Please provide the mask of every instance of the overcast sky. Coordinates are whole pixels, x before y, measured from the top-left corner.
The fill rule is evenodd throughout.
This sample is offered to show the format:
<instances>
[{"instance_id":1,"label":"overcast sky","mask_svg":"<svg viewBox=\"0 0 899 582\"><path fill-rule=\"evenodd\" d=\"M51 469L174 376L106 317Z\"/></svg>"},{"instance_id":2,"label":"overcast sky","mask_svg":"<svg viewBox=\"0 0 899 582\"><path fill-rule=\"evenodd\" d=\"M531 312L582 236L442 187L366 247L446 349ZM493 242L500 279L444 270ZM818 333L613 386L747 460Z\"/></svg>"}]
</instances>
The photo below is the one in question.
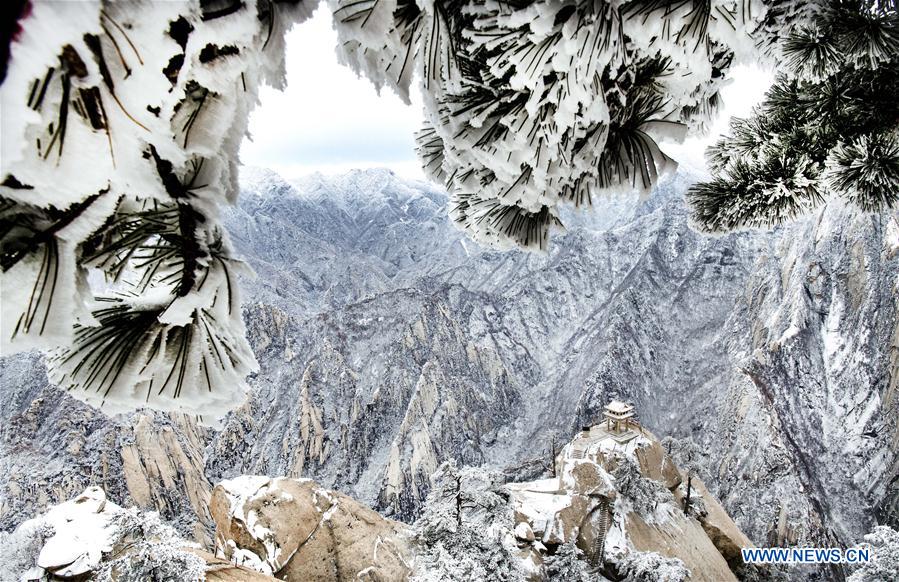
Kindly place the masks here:
<instances>
[{"instance_id":1,"label":"overcast sky","mask_svg":"<svg viewBox=\"0 0 899 582\"><path fill-rule=\"evenodd\" d=\"M413 105L407 106L388 88L379 96L367 80L358 78L351 70L338 64L335 52L336 38L327 9L319 8L311 20L294 28L288 35L287 68L287 88L283 92L265 88L261 92L261 104L250 117L251 141L245 140L241 152L241 160L248 165L271 168L287 178L294 178L317 171L328 174L364 167L387 167L408 178L422 178L422 173L414 152L413 133L419 128L422 115L420 101L413 90ZM724 89L725 110L707 139L691 139L680 145L663 145L663 149L681 162L697 168L703 168L702 152L713 137L726 129L729 115L744 116L761 98L770 81L770 75L755 69L742 68L734 72L734 83Z\"/></svg>"}]
</instances>

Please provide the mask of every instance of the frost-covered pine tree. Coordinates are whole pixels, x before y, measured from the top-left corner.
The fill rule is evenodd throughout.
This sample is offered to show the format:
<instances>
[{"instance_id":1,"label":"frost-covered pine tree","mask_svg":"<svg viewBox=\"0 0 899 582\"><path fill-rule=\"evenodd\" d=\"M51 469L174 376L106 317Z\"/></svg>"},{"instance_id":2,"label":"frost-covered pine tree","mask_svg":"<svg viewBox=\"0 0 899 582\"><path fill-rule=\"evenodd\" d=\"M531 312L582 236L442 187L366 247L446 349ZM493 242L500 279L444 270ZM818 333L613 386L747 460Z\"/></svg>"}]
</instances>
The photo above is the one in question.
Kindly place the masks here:
<instances>
[{"instance_id":1,"label":"frost-covered pine tree","mask_svg":"<svg viewBox=\"0 0 899 582\"><path fill-rule=\"evenodd\" d=\"M98 582L143 582L149 580L161 582L201 582L206 579L206 563L202 558L186 549L190 544L180 537L174 528L162 522L157 512L143 512L136 508L129 508L121 511L114 517L110 525L116 533L117 539L113 552L105 556L94 572L94 579Z\"/></svg>"},{"instance_id":2,"label":"frost-covered pine tree","mask_svg":"<svg viewBox=\"0 0 899 582\"><path fill-rule=\"evenodd\" d=\"M11 576L22 577L28 572L37 572L37 558L46 540L54 535L54 529L50 523L37 519L32 519L23 523L12 532L0 531L0 572Z\"/></svg>"},{"instance_id":3,"label":"frost-covered pine tree","mask_svg":"<svg viewBox=\"0 0 899 582\"><path fill-rule=\"evenodd\" d=\"M639 515L644 516L651 515L659 504L661 496L669 497L663 486L656 481L643 476L637 463L628 456L618 458L618 463L612 473L615 480L615 487L621 497L625 499Z\"/></svg>"},{"instance_id":4,"label":"frost-covered pine tree","mask_svg":"<svg viewBox=\"0 0 899 582\"><path fill-rule=\"evenodd\" d=\"M668 558L656 552L644 552L634 551L625 555L616 565L619 572L623 577L623 582L685 582L691 578L690 570L685 565L683 561L677 558Z\"/></svg>"},{"instance_id":5,"label":"frost-covered pine tree","mask_svg":"<svg viewBox=\"0 0 899 582\"><path fill-rule=\"evenodd\" d=\"M714 179L692 187L688 199L692 205L694 222L702 229L712 231L777 224L818 207L830 198L839 198L864 211L884 211L899 204L899 14L896 2L816 0L805 2L784 2L773 5L761 38L777 56L778 74L775 84L749 118L732 120L730 134L717 142L707 153Z\"/></svg>"},{"instance_id":6,"label":"frost-covered pine tree","mask_svg":"<svg viewBox=\"0 0 899 582\"><path fill-rule=\"evenodd\" d=\"M682 438L678 439L670 436L667 436L662 439L661 443L668 456L672 458L677 466L684 472L692 472L705 480L708 475L706 467L708 454L705 449L701 448L691 437Z\"/></svg>"},{"instance_id":7,"label":"frost-covered pine tree","mask_svg":"<svg viewBox=\"0 0 899 582\"><path fill-rule=\"evenodd\" d=\"M824 184L869 210L893 204L896 178L896 3L775 0L327 0L340 36L339 57L351 68L406 98L417 88L424 96L426 121L416 140L426 174L448 186L453 219L478 241L501 247L545 248L562 204L588 206L592 196L621 190L646 192L673 163L658 143L703 130L720 105L719 93L733 65L765 58L787 71L748 130L715 151L719 179L693 192L697 223L711 229L775 222L824 197ZM114 412L144 405L217 417L242 400L245 375L256 367L241 322L236 275L241 271L220 222L220 207L236 200L237 153L261 84L284 85L284 32L315 10L319 0L186 0L182 2L88 0L22 3L2 66L2 130L0 158L0 263L3 304L0 344L5 354L32 347L51 351L50 377L78 397ZM758 146L763 136L775 151Z\"/></svg>"},{"instance_id":8,"label":"frost-covered pine tree","mask_svg":"<svg viewBox=\"0 0 899 582\"><path fill-rule=\"evenodd\" d=\"M555 553L544 558L544 572L547 580L562 582L586 582L595 578L590 575L583 553L572 543L564 543L558 547Z\"/></svg>"},{"instance_id":9,"label":"frost-covered pine tree","mask_svg":"<svg viewBox=\"0 0 899 582\"><path fill-rule=\"evenodd\" d=\"M434 484L430 491L421 515L414 525L414 540L418 547L414 578L415 582L449 582L460 580L506 581L524 579L514 553L516 546L512 532L513 521L511 509L499 483L499 475L493 472L470 468L458 468L453 461L443 463L434 476Z\"/></svg>"},{"instance_id":10,"label":"frost-covered pine tree","mask_svg":"<svg viewBox=\"0 0 899 582\"><path fill-rule=\"evenodd\" d=\"M899 532L887 526L877 526L872 532L864 536L865 544L870 550L872 559L867 563L862 565L849 576L849 582L883 582L899 580Z\"/></svg>"}]
</instances>

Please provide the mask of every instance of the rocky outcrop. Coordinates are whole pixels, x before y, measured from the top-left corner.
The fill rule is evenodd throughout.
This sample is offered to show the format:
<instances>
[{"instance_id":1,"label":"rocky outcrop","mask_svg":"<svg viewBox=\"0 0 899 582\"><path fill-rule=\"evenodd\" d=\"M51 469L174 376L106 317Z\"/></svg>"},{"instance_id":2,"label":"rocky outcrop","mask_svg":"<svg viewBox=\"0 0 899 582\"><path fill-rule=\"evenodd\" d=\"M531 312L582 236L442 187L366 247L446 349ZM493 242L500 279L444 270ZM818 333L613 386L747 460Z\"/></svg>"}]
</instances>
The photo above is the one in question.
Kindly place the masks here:
<instances>
[{"instance_id":1,"label":"rocky outcrop","mask_svg":"<svg viewBox=\"0 0 899 582\"><path fill-rule=\"evenodd\" d=\"M185 497L197 518L193 525L192 537L207 546L210 540L204 525L211 520L208 509L211 487L204 474L203 444L205 440L202 428L182 415L172 415L173 426L157 426L152 415L138 414L132 429L133 441L121 447L122 466L129 495L140 507L153 509L168 515L175 513L171 500Z\"/></svg>"},{"instance_id":2,"label":"rocky outcrop","mask_svg":"<svg viewBox=\"0 0 899 582\"><path fill-rule=\"evenodd\" d=\"M646 436L649 442L635 449L634 454L642 475L647 478L660 482L669 490L675 490L683 481L683 476L674 462L665 452L661 444L653 434L645 429L641 429L641 435Z\"/></svg>"},{"instance_id":3,"label":"rocky outcrop","mask_svg":"<svg viewBox=\"0 0 899 582\"><path fill-rule=\"evenodd\" d=\"M211 487L205 476L204 448L211 431L200 427L192 418L177 414L167 415L145 410L126 417L110 417L49 385L40 359L33 353L21 357L0 359L3 402L0 411L0 529L10 530L29 517L43 512L50 506L67 501L89 487L100 487L109 498L123 505L135 504L146 509L158 511L175 525L184 536L204 542L212 541L207 528L211 520L206 509Z\"/></svg>"},{"instance_id":4,"label":"rocky outcrop","mask_svg":"<svg viewBox=\"0 0 899 582\"><path fill-rule=\"evenodd\" d=\"M266 575L246 567L237 565L218 557L206 551L193 548L187 548L187 550L203 559L206 564L205 578L206 582L272 582L277 579L271 576Z\"/></svg>"},{"instance_id":5,"label":"rocky outcrop","mask_svg":"<svg viewBox=\"0 0 899 582\"><path fill-rule=\"evenodd\" d=\"M690 580L697 582L736 582L737 578L722 555L718 551L699 523L676 511L672 511L662 521L648 521L639 515L632 512L627 514L623 528L627 535L627 540L636 551L655 552L667 557L674 557L682 560L691 573Z\"/></svg>"},{"instance_id":6,"label":"rocky outcrop","mask_svg":"<svg viewBox=\"0 0 899 582\"><path fill-rule=\"evenodd\" d=\"M695 476L690 478L692 504L698 505L701 503L702 510L698 513L697 518L705 532L718 551L730 565L734 569L738 569L742 563L741 548L753 547L751 540L739 529L714 496L710 493L702 480ZM678 502L682 504L684 499L682 487L675 492Z\"/></svg>"},{"instance_id":7,"label":"rocky outcrop","mask_svg":"<svg viewBox=\"0 0 899 582\"><path fill-rule=\"evenodd\" d=\"M639 427L621 433L609 431L604 424L578 433L564 448L555 461L559 478L508 484L516 519L514 534L522 551L522 559L531 564L542 564L547 550L551 553L564 543L575 543L593 565L609 574L615 574L617 565L636 552L655 552L665 557L679 559L691 573L691 580L710 582L737 581L735 573L742 565L739 548L753 546L699 479L690 476L691 502L688 512L684 510L683 473L652 434ZM635 468L636 474L621 473L629 465Z\"/></svg>"},{"instance_id":8,"label":"rocky outcrop","mask_svg":"<svg viewBox=\"0 0 899 582\"><path fill-rule=\"evenodd\" d=\"M354 580L397 581L406 580L410 573L409 561L411 555L407 544L405 527L383 517L349 497L321 487L311 480L244 476L220 483L214 488L210 510L216 524L215 541L217 552L234 562L247 565L281 579L314 582L342 582Z\"/></svg>"},{"instance_id":9,"label":"rocky outcrop","mask_svg":"<svg viewBox=\"0 0 899 582\"><path fill-rule=\"evenodd\" d=\"M261 582L275 579L218 559L199 548L196 543L182 538L169 526L159 520L158 514L123 508L108 499L105 492L100 487L89 487L71 500L50 507L46 512L24 522L10 534L0 532L0 577L4 580L38 581L55 580L83 581L99 579L110 580L140 580L159 579L198 582L202 579L212 582Z\"/></svg>"}]
</instances>

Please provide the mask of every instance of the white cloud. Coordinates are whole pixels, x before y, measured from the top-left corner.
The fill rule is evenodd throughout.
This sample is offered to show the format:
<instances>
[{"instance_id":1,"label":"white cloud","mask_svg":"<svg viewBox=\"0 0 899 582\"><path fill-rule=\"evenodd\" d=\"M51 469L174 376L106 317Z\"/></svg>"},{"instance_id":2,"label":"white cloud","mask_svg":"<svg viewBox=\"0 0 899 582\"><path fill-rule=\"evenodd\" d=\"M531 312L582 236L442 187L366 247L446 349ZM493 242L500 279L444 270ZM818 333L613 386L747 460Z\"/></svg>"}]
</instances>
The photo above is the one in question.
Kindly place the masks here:
<instances>
[{"instance_id":1,"label":"white cloud","mask_svg":"<svg viewBox=\"0 0 899 582\"><path fill-rule=\"evenodd\" d=\"M412 105L405 105L391 90L383 90L380 97L368 80L359 78L348 68L338 64L334 48L337 43L336 32L332 29L330 12L324 7L318 9L310 20L294 28L287 37L287 88L283 92L263 87L260 96L261 103L250 117L251 140L244 140L240 158L244 164L270 168L290 178L316 171L330 173L352 168L377 166L388 167L407 177L420 179L423 175L414 153L414 132L420 128L422 113L420 101L414 95Z\"/></svg>"}]
</instances>

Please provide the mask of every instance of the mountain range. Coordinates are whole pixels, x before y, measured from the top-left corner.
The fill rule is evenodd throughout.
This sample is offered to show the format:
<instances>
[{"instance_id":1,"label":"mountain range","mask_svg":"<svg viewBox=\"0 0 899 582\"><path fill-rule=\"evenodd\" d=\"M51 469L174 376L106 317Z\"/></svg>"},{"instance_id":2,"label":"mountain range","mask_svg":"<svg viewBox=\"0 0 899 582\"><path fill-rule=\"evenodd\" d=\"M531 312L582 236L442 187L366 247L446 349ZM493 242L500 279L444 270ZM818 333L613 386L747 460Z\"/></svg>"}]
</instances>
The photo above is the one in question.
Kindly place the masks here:
<instances>
[{"instance_id":1,"label":"mountain range","mask_svg":"<svg viewBox=\"0 0 899 582\"><path fill-rule=\"evenodd\" d=\"M335 177L316 175L291 183L268 171L245 168L241 196L224 219L234 245L258 276L242 282L244 316L261 371L250 378L251 394L214 430L191 417L144 410L111 418L49 385L40 356L29 354L0 359L0 529L10 529L48 504L66 500L91 485L101 485L115 502L154 508L195 539L210 539L209 495L216 481L245 474L306 477L351 495L398 520L415 518L437 467L443 460L502 468L512 481L536 478L549 471L553 448L599 418L603 404L614 398L633 401L642 423L662 438L679 464L698 472L737 524L757 544L852 545L876 523L899 523L899 403L899 224L895 215L861 214L832 203L810 217L780 228L710 237L691 230L682 194L696 178L683 172L668 178L646 199L619 197L594 200L591 208L562 216L567 228L545 253L488 250L469 241L448 222L446 193L433 185L403 180L387 170L362 170Z\"/></svg>"}]
</instances>

